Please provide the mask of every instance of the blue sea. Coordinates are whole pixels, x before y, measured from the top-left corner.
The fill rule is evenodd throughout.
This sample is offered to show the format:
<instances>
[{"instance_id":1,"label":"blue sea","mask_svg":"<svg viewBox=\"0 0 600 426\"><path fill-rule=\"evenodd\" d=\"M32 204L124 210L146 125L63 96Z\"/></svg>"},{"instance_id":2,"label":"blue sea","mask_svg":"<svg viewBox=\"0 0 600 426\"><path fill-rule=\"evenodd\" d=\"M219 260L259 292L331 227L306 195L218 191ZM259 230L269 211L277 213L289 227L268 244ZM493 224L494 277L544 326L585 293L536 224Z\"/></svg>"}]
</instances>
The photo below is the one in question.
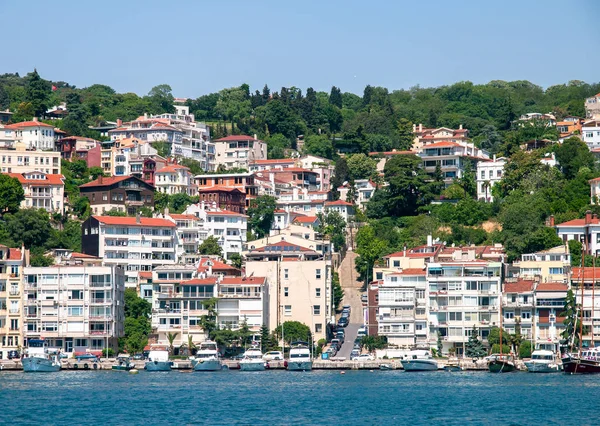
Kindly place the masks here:
<instances>
[{"instance_id":1,"label":"blue sea","mask_svg":"<svg viewBox=\"0 0 600 426\"><path fill-rule=\"evenodd\" d=\"M181 373L176 371L157 373L142 371L137 375L110 371L97 372L67 371L51 374L30 374L4 371L0 373L0 424L5 425L209 425L285 425L289 424L348 425L465 425L575 425L593 422L599 414L600 376L569 376L561 374L540 375L524 373L492 374L485 372L438 372L408 373L401 371L348 371L342 374L338 371L287 372L283 371L248 372L230 371Z\"/></svg>"}]
</instances>

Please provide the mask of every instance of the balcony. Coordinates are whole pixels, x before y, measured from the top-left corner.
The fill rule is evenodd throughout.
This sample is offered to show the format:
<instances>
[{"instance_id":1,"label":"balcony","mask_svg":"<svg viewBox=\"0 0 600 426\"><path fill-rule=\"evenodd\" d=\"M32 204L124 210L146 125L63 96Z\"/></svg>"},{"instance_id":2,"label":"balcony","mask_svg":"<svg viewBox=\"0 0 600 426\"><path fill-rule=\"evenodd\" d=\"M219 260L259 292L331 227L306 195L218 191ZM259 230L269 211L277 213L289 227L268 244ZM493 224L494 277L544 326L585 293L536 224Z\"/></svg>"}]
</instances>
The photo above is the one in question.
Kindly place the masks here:
<instances>
[{"instance_id":1,"label":"balcony","mask_svg":"<svg viewBox=\"0 0 600 426\"><path fill-rule=\"evenodd\" d=\"M11 289L9 292L9 296L11 297L15 297L20 295L21 293L19 289Z\"/></svg>"},{"instance_id":2,"label":"balcony","mask_svg":"<svg viewBox=\"0 0 600 426\"><path fill-rule=\"evenodd\" d=\"M91 305L92 304L112 304L113 302L113 300L109 298L100 298L96 299L94 298L90 300Z\"/></svg>"},{"instance_id":3,"label":"balcony","mask_svg":"<svg viewBox=\"0 0 600 426\"><path fill-rule=\"evenodd\" d=\"M126 205L135 206L142 206L146 203L142 200L132 200L126 199L125 202Z\"/></svg>"},{"instance_id":4,"label":"balcony","mask_svg":"<svg viewBox=\"0 0 600 426\"><path fill-rule=\"evenodd\" d=\"M91 321L111 321L113 320L113 316L110 314L90 314L89 319Z\"/></svg>"},{"instance_id":5,"label":"balcony","mask_svg":"<svg viewBox=\"0 0 600 426\"><path fill-rule=\"evenodd\" d=\"M231 299L240 299L238 298L247 299L258 299L262 298L260 293L256 294L244 294L240 293L236 294L231 293L221 293L217 296L220 298Z\"/></svg>"}]
</instances>

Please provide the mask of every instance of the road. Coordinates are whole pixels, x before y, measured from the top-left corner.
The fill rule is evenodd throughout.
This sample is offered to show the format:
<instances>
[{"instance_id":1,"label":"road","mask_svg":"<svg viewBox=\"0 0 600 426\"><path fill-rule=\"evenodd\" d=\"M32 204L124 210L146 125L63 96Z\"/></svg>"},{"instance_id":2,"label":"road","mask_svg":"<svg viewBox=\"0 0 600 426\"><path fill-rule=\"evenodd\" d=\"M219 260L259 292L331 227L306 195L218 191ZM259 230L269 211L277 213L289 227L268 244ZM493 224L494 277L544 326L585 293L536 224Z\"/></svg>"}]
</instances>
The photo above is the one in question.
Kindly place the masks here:
<instances>
[{"instance_id":1,"label":"road","mask_svg":"<svg viewBox=\"0 0 600 426\"><path fill-rule=\"evenodd\" d=\"M341 264L338 270L341 285L344 291L344 297L341 305L351 305L350 323L345 329L345 341L340 350L336 356L349 359L357 334L358 330L363 323L363 308L361 300L361 288L363 283L357 280L357 273L354 267L354 262L357 255L352 251L348 251Z\"/></svg>"}]
</instances>

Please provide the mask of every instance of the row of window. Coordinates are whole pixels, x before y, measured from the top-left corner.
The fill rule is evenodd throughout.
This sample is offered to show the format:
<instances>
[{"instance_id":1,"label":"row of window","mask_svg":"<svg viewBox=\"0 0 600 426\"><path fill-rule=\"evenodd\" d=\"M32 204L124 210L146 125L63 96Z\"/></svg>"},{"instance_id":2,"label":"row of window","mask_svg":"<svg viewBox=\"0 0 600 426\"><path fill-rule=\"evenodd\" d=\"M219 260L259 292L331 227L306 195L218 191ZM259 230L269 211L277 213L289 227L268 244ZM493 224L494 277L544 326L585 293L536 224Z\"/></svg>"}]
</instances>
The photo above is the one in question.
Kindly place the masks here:
<instances>
[{"instance_id":1,"label":"row of window","mask_svg":"<svg viewBox=\"0 0 600 426\"><path fill-rule=\"evenodd\" d=\"M321 288L315 288L315 296L317 297L321 297ZM284 297L289 297L290 291L289 292L289 287L284 287Z\"/></svg>"}]
</instances>

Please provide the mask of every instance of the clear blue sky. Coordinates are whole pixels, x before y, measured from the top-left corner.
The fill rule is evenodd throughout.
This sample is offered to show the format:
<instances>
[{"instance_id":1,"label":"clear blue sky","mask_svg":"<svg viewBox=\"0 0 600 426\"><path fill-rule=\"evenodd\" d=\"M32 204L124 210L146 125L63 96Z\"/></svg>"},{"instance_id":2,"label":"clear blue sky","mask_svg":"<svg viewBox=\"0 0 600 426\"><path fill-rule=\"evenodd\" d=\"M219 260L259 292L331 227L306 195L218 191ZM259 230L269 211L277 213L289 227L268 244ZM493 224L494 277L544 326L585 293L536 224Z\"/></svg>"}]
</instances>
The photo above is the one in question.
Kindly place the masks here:
<instances>
[{"instance_id":1,"label":"clear blue sky","mask_svg":"<svg viewBox=\"0 0 600 426\"><path fill-rule=\"evenodd\" d=\"M481 84L495 79L508 80L526 79L545 87L577 79L591 82L600 80L600 54L596 53L600 42L600 0L487 1L479 0L344 1L322 0L247 0L103 1L69 0L50 2L38 0L14 1L3 1L0 13L5 36L0 71L26 73L36 67L44 79L64 80L81 88L97 83L107 84L119 92L147 93L154 85L169 83L175 96L193 97L246 83L255 91L267 83L273 91L285 85L327 91L335 84L345 91L361 94L366 84L384 86L392 90L415 86L436 86L466 80Z\"/></svg>"}]
</instances>

